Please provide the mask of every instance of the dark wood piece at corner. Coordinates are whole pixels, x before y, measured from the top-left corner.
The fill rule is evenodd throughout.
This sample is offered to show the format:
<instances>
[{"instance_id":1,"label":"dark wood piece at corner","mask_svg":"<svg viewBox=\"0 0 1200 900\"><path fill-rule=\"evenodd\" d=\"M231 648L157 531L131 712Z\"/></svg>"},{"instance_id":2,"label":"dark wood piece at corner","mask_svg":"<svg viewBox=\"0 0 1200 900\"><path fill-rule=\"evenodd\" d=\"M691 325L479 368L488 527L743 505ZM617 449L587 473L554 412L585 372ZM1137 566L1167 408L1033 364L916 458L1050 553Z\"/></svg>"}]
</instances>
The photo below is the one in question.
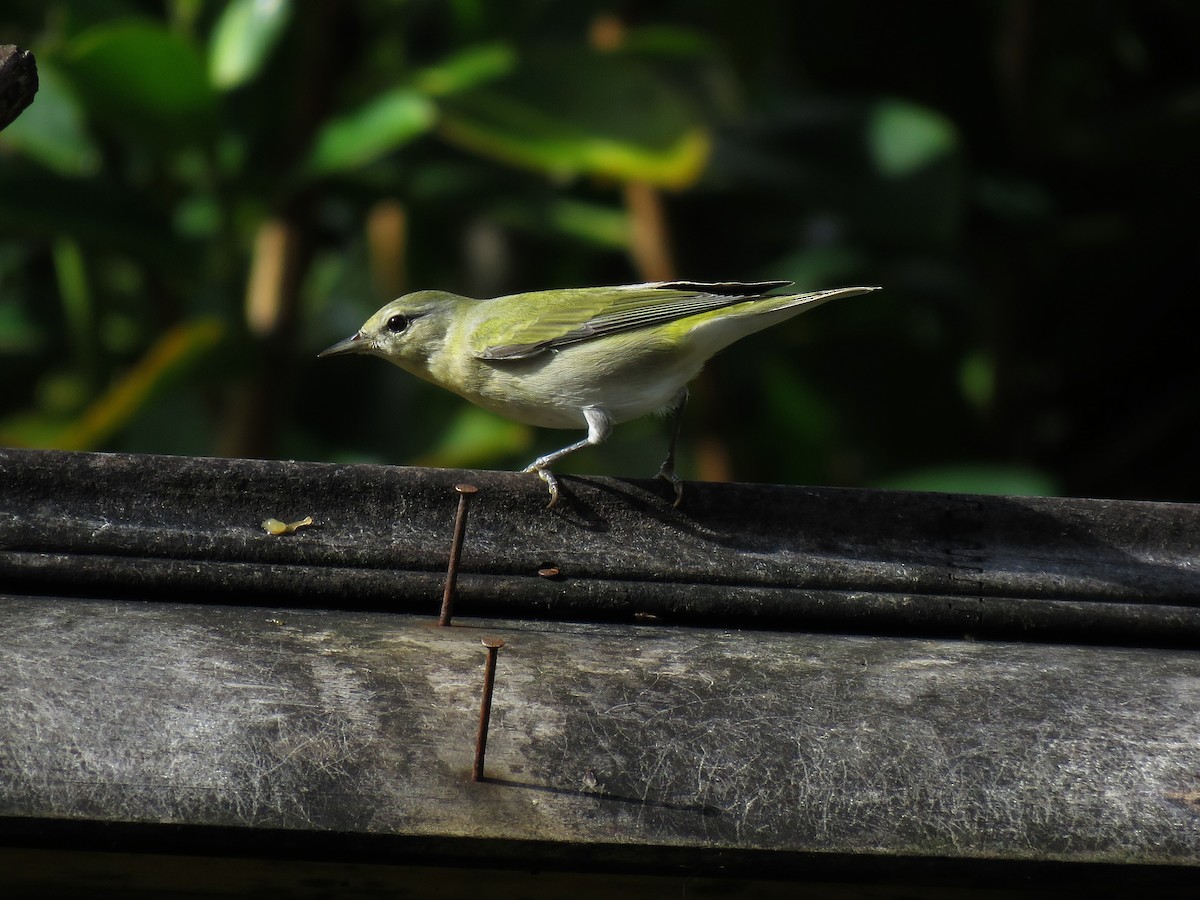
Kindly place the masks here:
<instances>
[{"instance_id":1,"label":"dark wood piece at corner","mask_svg":"<svg viewBox=\"0 0 1200 900\"><path fill-rule=\"evenodd\" d=\"M32 103L39 85L35 58L31 52L12 45L0 45L0 131L4 130L18 115Z\"/></svg>"}]
</instances>

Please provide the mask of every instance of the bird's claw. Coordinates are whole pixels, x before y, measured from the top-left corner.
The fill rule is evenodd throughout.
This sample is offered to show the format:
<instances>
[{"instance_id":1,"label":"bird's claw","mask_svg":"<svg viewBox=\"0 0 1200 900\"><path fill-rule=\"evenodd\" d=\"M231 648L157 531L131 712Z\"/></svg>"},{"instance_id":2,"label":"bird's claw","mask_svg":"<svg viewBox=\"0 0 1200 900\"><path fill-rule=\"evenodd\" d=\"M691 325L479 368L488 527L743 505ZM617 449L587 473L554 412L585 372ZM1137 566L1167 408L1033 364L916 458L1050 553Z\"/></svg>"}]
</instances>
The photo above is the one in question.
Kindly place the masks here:
<instances>
[{"instance_id":1,"label":"bird's claw","mask_svg":"<svg viewBox=\"0 0 1200 900\"><path fill-rule=\"evenodd\" d=\"M671 508L678 508L682 500L684 483L682 478L677 475L671 462L669 461L663 463L655 477L666 481L672 485L675 495L675 499Z\"/></svg>"},{"instance_id":2,"label":"bird's claw","mask_svg":"<svg viewBox=\"0 0 1200 900\"><path fill-rule=\"evenodd\" d=\"M559 491L557 479L549 469L538 467L536 463L529 466L523 470L523 474L537 473L538 476L547 486L550 498L546 508L549 509L555 507L559 500Z\"/></svg>"}]
</instances>

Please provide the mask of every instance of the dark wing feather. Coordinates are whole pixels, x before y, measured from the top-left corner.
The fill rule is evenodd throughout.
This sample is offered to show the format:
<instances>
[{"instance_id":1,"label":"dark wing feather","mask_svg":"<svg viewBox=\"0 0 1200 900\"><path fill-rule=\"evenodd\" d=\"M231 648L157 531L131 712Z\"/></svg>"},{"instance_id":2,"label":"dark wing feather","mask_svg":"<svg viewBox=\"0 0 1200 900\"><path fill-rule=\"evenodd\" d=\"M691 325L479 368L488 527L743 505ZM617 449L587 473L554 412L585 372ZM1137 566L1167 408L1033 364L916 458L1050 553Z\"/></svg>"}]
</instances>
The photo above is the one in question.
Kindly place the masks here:
<instances>
[{"instance_id":1,"label":"dark wing feather","mask_svg":"<svg viewBox=\"0 0 1200 900\"><path fill-rule=\"evenodd\" d=\"M789 285L789 280L751 283L716 283L676 282L648 284L616 296L613 302L605 304L605 311L594 314L581 325L538 341L501 344L487 347L477 358L488 360L514 360L525 359L568 345L622 332L654 326L754 299L772 290ZM578 293L592 295L595 289L583 289Z\"/></svg>"}]
</instances>

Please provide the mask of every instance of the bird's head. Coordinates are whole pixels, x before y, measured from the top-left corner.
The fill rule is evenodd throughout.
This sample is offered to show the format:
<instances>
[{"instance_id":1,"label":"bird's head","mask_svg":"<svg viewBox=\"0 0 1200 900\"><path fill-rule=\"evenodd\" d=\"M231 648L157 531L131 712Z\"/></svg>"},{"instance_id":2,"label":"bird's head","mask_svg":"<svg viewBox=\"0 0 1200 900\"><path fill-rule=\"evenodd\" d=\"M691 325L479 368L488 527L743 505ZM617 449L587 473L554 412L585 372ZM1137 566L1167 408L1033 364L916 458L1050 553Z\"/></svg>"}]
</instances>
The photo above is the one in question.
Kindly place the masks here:
<instances>
[{"instance_id":1,"label":"bird's head","mask_svg":"<svg viewBox=\"0 0 1200 900\"><path fill-rule=\"evenodd\" d=\"M319 358L358 353L379 356L409 370L424 370L429 358L444 346L456 309L470 300L447 292L427 290L408 294L390 302L373 314L353 336L337 343L318 354Z\"/></svg>"}]
</instances>

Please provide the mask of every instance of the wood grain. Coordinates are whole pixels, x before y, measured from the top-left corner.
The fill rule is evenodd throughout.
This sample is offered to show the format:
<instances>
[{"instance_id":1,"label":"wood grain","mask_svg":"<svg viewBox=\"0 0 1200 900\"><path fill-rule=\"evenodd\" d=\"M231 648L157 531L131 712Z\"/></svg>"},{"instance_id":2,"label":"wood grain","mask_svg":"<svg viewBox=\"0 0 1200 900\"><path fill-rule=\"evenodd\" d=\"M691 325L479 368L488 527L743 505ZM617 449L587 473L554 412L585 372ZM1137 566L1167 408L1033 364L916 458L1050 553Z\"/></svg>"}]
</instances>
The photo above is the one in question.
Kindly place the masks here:
<instances>
[{"instance_id":1,"label":"wood grain","mask_svg":"<svg viewBox=\"0 0 1200 900\"><path fill-rule=\"evenodd\" d=\"M1188 652L563 623L469 620L441 629L422 617L241 607L8 597L0 605L0 677L7 698L0 710L0 814L41 820L74 819L244 829L275 829L415 837L446 844L458 840L523 842L535 861L540 847L600 847L625 864L646 860L646 848L994 859L1190 865L1200 862L1200 816L1185 800L1200 787L1200 657ZM470 780L486 635L502 636L485 783Z\"/></svg>"}]
</instances>

